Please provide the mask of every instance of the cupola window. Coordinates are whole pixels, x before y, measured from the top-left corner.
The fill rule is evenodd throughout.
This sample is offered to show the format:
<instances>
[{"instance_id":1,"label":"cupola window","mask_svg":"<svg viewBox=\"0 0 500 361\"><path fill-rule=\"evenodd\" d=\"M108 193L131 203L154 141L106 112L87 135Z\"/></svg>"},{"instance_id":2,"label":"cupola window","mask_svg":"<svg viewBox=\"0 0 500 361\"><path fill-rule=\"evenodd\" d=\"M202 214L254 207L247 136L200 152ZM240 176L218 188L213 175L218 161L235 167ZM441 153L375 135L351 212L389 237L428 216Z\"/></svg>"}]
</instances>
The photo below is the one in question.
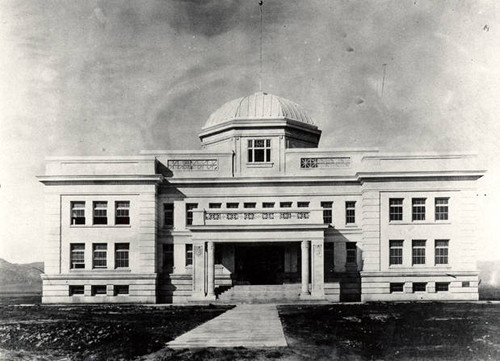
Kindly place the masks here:
<instances>
[{"instance_id":1,"label":"cupola window","mask_svg":"<svg viewBox=\"0 0 500 361\"><path fill-rule=\"evenodd\" d=\"M256 163L271 162L271 139L248 139L248 163Z\"/></svg>"}]
</instances>

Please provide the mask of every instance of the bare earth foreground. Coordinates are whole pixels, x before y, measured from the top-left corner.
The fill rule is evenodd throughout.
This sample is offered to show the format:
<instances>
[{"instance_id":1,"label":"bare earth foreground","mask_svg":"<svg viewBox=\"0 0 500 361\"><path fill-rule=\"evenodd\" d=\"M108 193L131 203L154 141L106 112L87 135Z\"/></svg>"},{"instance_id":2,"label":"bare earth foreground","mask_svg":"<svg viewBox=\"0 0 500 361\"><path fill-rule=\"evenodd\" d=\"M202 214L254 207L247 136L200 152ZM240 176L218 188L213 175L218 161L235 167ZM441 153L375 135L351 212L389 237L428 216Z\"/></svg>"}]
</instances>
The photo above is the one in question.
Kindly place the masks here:
<instances>
[{"instance_id":1,"label":"bare earth foreground","mask_svg":"<svg viewBox=\"0 0 500 361\"><path fill-rule=\"evenodd\" d=\"M212 348L189 350L171 350L165 344L183 333L221 314L230 307L219 306L161 307L139 306L34 306L6 305L0 306L0 359L13 360L252 360L431 360L500 360L500 303L370 303L366 304L293 305L278 306L279 313L288 347L254 348Z\"/></svg>"}]
</instances>

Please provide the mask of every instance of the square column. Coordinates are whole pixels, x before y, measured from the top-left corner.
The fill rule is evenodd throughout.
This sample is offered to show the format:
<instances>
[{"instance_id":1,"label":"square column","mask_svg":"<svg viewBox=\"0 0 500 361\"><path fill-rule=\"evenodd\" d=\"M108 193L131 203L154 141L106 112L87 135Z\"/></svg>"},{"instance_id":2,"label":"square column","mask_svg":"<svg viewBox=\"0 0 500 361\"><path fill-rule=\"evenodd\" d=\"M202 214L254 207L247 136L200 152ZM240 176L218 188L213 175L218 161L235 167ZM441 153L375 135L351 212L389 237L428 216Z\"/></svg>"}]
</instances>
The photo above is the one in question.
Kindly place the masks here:
<instances>
[{"instance_id":1,"label":"square column","mask_svg":"<svg viewBox=\"0 0 500 361\"><path fill-rule=\"evenodd\" d=\"M207 244L207 293L206 298L211 300L215 300L216 298L214 290L215 286L215 265L214 260L215 246L213 241L209 241Z\"/></svg>"},{"instance_id":2,"label":"square column","mask_svg":"<svg viewBox=\"0 0 500 361\"><path fill-rule=\"evenodd\" d=\"M311 278L312 284L311 297L317 299L324 299L324 240L312 240L311 243Z\"/></svg>"},{"instance_id":3,"label":"square column","mask_svg":"<svg viewBox=\"0 0 500 361\"><path fill-rule=\"evenodd\" d=\"M309 241L302 241L301 244L301 293L300 297L306 297L306 298L310 295L309 290L309 262L310 246Z\"/></svg>"},{"instance_id":4,"label":"square column","mask_svg":"<svg viewBox=\"0 0 500 361\"><path fill-rule=\"evenodd\" d=\"M205 243L194 243L193 246L193 291L192 298L196 300L201 300L205 298L205 280L206 276L205 261Z\"/></svg>"}]
</instances>

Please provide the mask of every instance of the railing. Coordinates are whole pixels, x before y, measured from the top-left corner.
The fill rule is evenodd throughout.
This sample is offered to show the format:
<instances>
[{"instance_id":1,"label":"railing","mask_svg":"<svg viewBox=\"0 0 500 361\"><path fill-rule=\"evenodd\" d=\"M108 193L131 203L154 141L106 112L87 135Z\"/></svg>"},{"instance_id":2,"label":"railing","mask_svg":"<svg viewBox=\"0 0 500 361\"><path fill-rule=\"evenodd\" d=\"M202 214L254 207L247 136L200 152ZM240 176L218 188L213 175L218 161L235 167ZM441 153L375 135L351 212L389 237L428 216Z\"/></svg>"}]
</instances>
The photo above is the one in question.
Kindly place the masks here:
<instances>
[{"instance_id":1,"label":"railing","mask_svg":"<svg viewBox=\"0 0 500 361\"><path fill-rule=\"evenodd\" d=\"M205 210L193 210L193 225L252 225L275 224L306 224L323 223L322 214L322 209L238 209L209 209Z\"/></svg>"}]
</instances>

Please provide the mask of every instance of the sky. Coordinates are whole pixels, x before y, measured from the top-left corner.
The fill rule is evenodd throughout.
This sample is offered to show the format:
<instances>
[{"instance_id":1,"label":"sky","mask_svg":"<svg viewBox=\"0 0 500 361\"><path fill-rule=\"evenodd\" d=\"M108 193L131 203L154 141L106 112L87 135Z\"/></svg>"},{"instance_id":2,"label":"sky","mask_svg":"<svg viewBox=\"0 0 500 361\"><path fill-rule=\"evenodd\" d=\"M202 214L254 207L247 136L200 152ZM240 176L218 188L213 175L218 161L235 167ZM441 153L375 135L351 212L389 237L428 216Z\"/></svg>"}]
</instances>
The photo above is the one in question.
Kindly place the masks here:
<instances>
[{"instance_id":1,"label":"sky","mask_svg":"<svg viewBox=\"0 0 500 361\"><path fill-rule=\"evenodd\" d=\"M133 155L148 149L200 149L198 133L210 114L226 102L259 91L260 14L257 0L87 1L5 0L0 3L0 257L12 262L41 261L43 246L43 186L35 177L44 173L44 158L48 156ZM500 212L500 120L500 3L492 0L404 1L263 0L263 90L291 100L303 106L322 131L321 147L375 147L387 152L476 152L489 173L479 181L478 199L481 209L479 230L481 259L500 259L500 237L497 231Z\"/></svg>"}]
</instances>

